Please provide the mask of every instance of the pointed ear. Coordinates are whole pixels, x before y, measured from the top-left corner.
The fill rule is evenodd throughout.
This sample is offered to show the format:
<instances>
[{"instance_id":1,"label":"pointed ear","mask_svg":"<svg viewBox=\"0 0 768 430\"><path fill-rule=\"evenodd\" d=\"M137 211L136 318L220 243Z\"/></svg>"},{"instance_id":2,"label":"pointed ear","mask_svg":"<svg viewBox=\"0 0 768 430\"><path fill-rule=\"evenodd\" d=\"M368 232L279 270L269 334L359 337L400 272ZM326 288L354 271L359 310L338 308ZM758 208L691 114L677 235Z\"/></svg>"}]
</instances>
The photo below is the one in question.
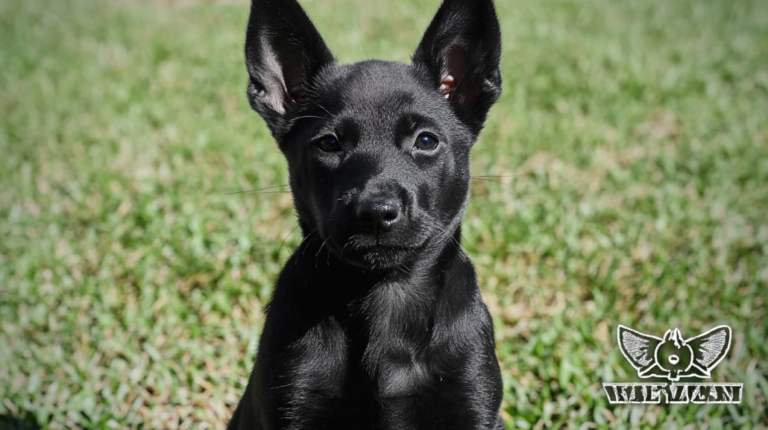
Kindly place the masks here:
<instances>
[{"instance_id":1,"label":"pointed ear","mask_svg":"<svg viewBox=\"0 0 768 430\"><path fill-rule=\"evenodd\" d=\"M306 95L305 90L318 71L335 60L311 21L296 0L253 0L246 35L245 60L250 79L248 90L248 97L252 107L264 117L273 132L281 125L283 116L294 102L301 101Z\"/></svg>"},{"instance_id":2,"label":"pointed ear","mask_svg":"<svg viewBox=\"0 0 768 430\"><path fill-rule=\"evenodd\" d=\"M501 94L502 84L500 67L501 45L501 36L499 24L492 0L444 0L436 15L426 31L413 57L413 64L426 70L432 80L435 89L452 102L461 120L467 124L475 135L479 134L489 110Z\"/></svg>"}]
</instances>

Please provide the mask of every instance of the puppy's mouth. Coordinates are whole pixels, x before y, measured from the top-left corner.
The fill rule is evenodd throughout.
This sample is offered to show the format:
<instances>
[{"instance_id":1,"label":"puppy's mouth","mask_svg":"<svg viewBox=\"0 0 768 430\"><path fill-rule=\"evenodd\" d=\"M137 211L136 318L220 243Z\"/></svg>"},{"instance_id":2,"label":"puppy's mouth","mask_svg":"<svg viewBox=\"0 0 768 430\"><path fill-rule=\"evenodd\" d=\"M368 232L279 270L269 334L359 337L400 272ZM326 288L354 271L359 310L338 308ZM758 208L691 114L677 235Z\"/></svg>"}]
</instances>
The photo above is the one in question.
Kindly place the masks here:
<instances>
[{"instance_id":1,"label":"puppy's mouth","mask_svg":"<svg viewBox=\"0 0 768 430\"><path fill-rule=\"evenodd\" d=\"M424 247L426 240L418 240L409 244L395 243L370 235L357 234L350 237L341 245L333 238L329 241L330 250L343 261L358 267L376 269L387 269L402 266L411 260L415 253Z\"/></svg>"}]
</instances>

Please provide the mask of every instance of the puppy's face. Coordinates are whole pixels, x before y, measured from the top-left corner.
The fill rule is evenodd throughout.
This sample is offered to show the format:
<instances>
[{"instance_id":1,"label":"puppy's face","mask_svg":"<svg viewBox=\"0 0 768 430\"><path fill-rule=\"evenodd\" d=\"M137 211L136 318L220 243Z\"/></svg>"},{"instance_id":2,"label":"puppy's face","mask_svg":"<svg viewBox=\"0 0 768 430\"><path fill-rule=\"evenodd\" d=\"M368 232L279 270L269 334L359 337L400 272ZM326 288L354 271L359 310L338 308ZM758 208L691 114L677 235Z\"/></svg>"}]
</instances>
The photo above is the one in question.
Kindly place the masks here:
<instances>
[{"instance_id":1,"label":"puppy's face","mask_svg":"<svg viewBox=\"0 0 768 430\"><path fill-rule=\"evenodd\" d=\"M379 61L367 61L343 66L337 64L302 10L295 2L254 1L249 24L245 55L250 77L248 96L252 107L264 117L288 161L291 185L300 222L305 235L314 234L340 259L360 267L388 268L405 264L432 243L440 245L451 239L463 215L469 188L469 151L481 129L488 110L498 97L501 83L498 61L500 46L498 27L492 1L467 2L448 0L442 6L415 53L413 65Z\"/></svg>"},{"instance_id":2,"label":"puppy's face","mask_svg":"<svg viewBox=\"0 0 768 430\"><path fill-rule=\"evenodd\" d=\"M372 61L345 66L334 65L321 70L296 115L296 119L279 143L287 158L296 207L305 229L316 232L330 250L345 261L362 266L388 267L404 263L431 241L448 241L462 215L468 191L469 173L469 150L474 139L452 110L448 99L433 89L428 76L417 69L403 64Z\"/></svg>"}]
</instances>

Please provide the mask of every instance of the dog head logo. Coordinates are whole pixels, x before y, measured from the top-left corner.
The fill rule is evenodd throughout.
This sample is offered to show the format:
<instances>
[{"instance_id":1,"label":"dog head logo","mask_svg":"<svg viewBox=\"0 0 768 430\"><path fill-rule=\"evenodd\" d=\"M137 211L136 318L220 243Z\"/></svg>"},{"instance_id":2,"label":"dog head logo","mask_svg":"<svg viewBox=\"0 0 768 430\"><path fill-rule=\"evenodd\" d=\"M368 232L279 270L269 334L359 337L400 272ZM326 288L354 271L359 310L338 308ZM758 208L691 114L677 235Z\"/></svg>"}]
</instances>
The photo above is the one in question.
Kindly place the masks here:
<instances>
[{"instance_id":1,"label":"dog head logo","mask_svg":"<svg viewBox=\"0 0 768 430\"><path fill-rule=\"evenodd\" d=\"M678 329L668 330L662 338L642 333L619 324L618 331L618 341L622 354L638 372L639 378L659 377L677 381L682 377L710 378L710 372L726 355L730 346L732 333L729 326L721 325L690 339L684 339Z\"/></svg>"}]
</instances>

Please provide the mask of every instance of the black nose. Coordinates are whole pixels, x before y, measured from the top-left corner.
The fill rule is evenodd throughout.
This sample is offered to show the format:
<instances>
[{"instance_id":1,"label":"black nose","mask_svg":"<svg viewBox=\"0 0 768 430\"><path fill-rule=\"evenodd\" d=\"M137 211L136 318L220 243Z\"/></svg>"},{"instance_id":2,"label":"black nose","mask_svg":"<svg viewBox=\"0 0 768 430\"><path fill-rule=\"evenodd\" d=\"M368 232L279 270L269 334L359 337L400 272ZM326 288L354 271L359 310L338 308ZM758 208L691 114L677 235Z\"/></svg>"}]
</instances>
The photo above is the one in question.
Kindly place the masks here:
<instances>
[{"instance_id":1,"label":"black nose","mask_svg":"<svg viewBox=\"0 0 768 430\"><path fill-rule=\"evenodd\" d=\"M358 202L356 209L356 214L359 220L371 226L388 232L394 225L400 221L400 204L396 199L385 196L376 196L364 199Z\"/></svg>"}]
</instances>

